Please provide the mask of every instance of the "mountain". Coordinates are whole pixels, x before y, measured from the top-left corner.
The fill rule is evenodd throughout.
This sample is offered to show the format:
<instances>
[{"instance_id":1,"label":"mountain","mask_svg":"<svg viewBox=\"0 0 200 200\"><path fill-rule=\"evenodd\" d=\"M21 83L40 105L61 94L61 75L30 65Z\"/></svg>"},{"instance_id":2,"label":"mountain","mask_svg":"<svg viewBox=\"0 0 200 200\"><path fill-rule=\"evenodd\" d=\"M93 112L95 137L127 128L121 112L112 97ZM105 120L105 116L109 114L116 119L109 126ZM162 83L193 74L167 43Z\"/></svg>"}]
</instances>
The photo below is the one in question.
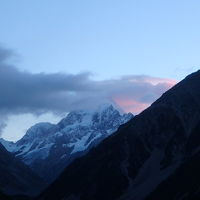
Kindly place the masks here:
<instances>
[{"instance_id":1,"label":"mountain","mask_svg":"<svg viewBox=\"0 0 200 200\"><path fill-rule=\"evenodd\" d=\"M31 196L38 195L38 194L46 185L43 180L36 175L25 165L18 159L16 157L6 150L2 144L0 144L0 195L0 199L10 199L4 194L11 195L27 195Z\"/></svg>"},{"instance_id":2,"label":"mountain","mask_svg":"<svg viewBox=\"0 0 200 200\"><path fill-rule=\"evenodd\" d=\"M170 176L157 187L146 199L147 200L151 200L160 199L165 200L174 199L191 200L195 200L200 199L200 171L199 173L200 165L200 152L198 152L185 162Z\"/></svg>"},{"instance_id":3,"label":"mountain","mask_svg":"<svg viewBox=\"0 0 200 200\"><path fill-rule=\"evenodd\" d=\"M0 191L0 199L3 200L11 200L11 198Z\"/></svg>"},{"instance_id":4,"label":"mountain","mask_svg":"<svg viewBox=\"0 0 200 200\"><path fill-rule=\"evenodd\" d=\"M110 136L86 155L77 159L67 167L55 182L44 191L38 199L43 200L103 200L137 200L152 199L181 200L200 199L200 96L200 71L190 75L171 89L165 93L147 109L137 116L136 116L127 123L121 126L116 133Z\"/></svg>"},{"instance_id":5,"label":"mountain","mask_svg":"<svg viewBox=\"0 0 200 200\"><path fill-rule=\"evenodd\" d=\"M120 125L130 120L133 116L131 113L122 115L111 105L106 104L101 106L95 111L74 111L69 113L66 118L62 119L59 123L55 125L48 123L40 123L35 125L28 130L24 137L15 143L11 143L6 141L1 141L7 149L7 150L12 152L26 164L36 173L47 181L50 182L54 180L67 165L77 157L86 153L90 149L96 145L101 141L117 130Z\"/></svg>"}]
</instances>

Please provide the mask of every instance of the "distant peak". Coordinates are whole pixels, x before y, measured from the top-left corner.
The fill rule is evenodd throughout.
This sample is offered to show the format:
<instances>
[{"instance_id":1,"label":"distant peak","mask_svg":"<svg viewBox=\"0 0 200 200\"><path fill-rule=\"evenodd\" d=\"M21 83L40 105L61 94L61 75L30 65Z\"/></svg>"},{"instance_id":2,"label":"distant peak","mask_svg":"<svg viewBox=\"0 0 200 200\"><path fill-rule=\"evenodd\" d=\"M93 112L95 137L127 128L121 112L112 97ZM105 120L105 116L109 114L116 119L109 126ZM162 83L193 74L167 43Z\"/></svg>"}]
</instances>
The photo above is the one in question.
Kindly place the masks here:
<instances>
[{"instance_id":1,"label":"distant peak","mask_svg":"<svg viewBox=\"0 0 200 200\"><path fill-rule=\"evenodd\" d=\"M74 110L70 112L69 113L67 116L81 115L85 115L91 113L98 112L102 112L108 110L118 110L116 109L115 109L113 105L108 103L103 103L105 104L100 104L97 108L93 110L89 110L85 109Z\"/></svg>"},{"instance_id":2,"label":"distant peak","mask_svg":"<svg viewBox=\"0 0 200 200\"><path fill-rule=\"evenodd\" d=\"M46 122L41 122L39 123L38 123L32 126L28 129L26 133L23 137L24 138L35 137L36 135L39 136L39 135L42 136L43 131L45 131L55 126L56 125Z\"/></svg>"},{"instance_id":3,"label":"distant peak","mask_svg":"<svg viewBox=\"0 0 200 200\"><path fill-rule=\"evenodd\" d=\"M30 127L30 129L35 129L40 128L38 129L43 128L48 128L53 126L54 125L48 122L39 122L41 123L36 123L36 124Z\"/></svg>"},{"instance_id":4,"label":"distant peak","mask_svg":"<svg viewBox=\"0 0 200 200\"><path fill-rule=\"evenodd\" d=\"M99 105L97 111L100 112L107 110L114 110L115 109L112 104L107 103Z\"/></svg>"}]
</instances>

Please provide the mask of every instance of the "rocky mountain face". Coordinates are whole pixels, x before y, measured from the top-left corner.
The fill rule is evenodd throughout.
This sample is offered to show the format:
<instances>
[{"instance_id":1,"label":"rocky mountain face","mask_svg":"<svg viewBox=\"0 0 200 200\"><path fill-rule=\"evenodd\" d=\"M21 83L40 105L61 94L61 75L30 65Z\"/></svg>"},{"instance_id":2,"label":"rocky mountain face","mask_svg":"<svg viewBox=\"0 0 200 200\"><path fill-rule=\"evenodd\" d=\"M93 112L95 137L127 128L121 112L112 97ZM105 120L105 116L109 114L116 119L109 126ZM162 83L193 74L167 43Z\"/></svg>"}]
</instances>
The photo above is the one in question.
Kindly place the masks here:
<instances>
[{"instance_id":1,"label":"rocky mountain face","mask_svg":"<svg viewBox=\"0 0 200 200\"><path fill-rule=\"evenodd\" d=\"M86 153L90 149L117 130L120 125L125 123L130 120L134 116L130 113L121 115L112 105L102 105L97 110L92 112L80 111L74 111L69 113L66 118L62 119L59 123L55 125L48 123L41 123L37 124L29 129L23 138L16 142L17 143L12 143L2 140L1 141L7 149L8 151L12 152L26 164L36 173L43 178L48 182L50 182L55 179L64 168L72 161L77 157Z\"/></svg>"},{"instance_id":2,"label":"rocky mountain face","mask_svg":"<svg viewBox=\"0 0 200 200\"><path fill-rule=\"evenodd\" d=\"M116 133L110 136L86 155L77 159L66 168L61 175L39 198L41 200L49 200L53 199L62 200L126 200L161 199L172 200L170 199L183 200L200 199L200 96L200 71L190 75L167 92L147 109L127 123L121 126Z\"/></svg>"},{"instance_id":3,"label":"rocky mountain face","mask_svg":"<svg viewBox=\"0 0 200 200\"><path fill-rule=\"evenodd\" d=\"M16 195L26 195L33 196L38 195L41 191L46 185L42 179L40 178L35 174L25 165L18 159L16 157L6 150L2 144L0 144L0 195L0 199L9 199L9 197L5 195L5 194L13 196Z\"/></svg>"}]
</instances>

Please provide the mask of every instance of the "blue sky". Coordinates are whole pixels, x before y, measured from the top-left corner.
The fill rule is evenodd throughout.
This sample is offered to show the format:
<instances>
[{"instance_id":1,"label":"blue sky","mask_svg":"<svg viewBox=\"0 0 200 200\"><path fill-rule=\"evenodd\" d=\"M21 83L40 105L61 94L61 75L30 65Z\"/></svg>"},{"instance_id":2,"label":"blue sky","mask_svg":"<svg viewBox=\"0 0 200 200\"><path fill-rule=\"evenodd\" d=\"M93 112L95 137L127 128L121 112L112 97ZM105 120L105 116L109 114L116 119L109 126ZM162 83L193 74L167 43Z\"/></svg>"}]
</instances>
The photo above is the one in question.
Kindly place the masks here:
<instances>
[{"instance_id":1,"label":"blue sky","mask_svg":"<svg viewBox=\"0 0 200 200\"><path fill-rule=\"evenodd\" d=\"M43 78L49 80L48 74L58 72L64 74L73 74L72 79L78 82L78 75L83 72L91 73L90 77L85 76L85 82L95 86L96 96L92 99L89 87L85 88L84 98L89 97L93 100L98 97L113 99L121 105L126 105L125 111L128 111L127 106L132 106L133 111L147 106L167 89L174 80L178 81L182 79L188 74L198 69L200 65L200 28L199 24L200 18L200 0L142 0L138 1L134 0L49 0L0 0L0 47L9 48L15 53L15 57L10 58L10 63L16 67L15 73L23 77L24 85L27 73L33 82L37 80L37 74L42 72L48 75ZM23 112L16 111L6 113L5 122L7 126L3 131L3 136L8 139L15 140L20 138L28 127L37 122L45 120L56 122L61 118L54 114L56 106L51 101L53 107L49 107L41 117L34 115L32 105L19 107ZM69 97L71 104L67 103L65 113L70 112L71 105L79 100L82 93L72 90L72 93L76 94L76 98ZM134 95L124 94L122 86L118 92L114 85L124 86L130 94L134 92ZM105 86L110 89L100 96L96 95ZM37 94L36 88L29 88ZM0 105L0 111L5 109ZM165 84L160 86L164 79ZM129 83L135 84L133 88ZM39 102L42 106L45 102ZM20 89L21 85L15 88ZM61 83L56 84L56 88ZM144 94L139 94L142 90ZM112 93L112 97L107 94ZM57 101L61 101L61 96Z\"/></svg>"},{"instance_id":2,"label":"blue sky","mask_svg":"<svg viewBox=\"0 0 200 200\"><path fill-rule=\"evenodd\" d=\"M18 66L22 69L34 72L50 72L61 71L71 73L77 73L81 71L89 71L93 72L97 79L101 79L120 76L126 74L143 74L160 77L166 77L180 80L188 73L192 70L198 68L200 64L199 58L200 42L200 28L199 24L200 14L199 10L200 6L200 1L172 0L143 0L139 1L133 0L77 0L73 1L65 0L36 0L32 1L22 0L2 0L0 8L1 39L0 42L10 48L14 49L20 56Z\"/></svg>"}]
</instances>

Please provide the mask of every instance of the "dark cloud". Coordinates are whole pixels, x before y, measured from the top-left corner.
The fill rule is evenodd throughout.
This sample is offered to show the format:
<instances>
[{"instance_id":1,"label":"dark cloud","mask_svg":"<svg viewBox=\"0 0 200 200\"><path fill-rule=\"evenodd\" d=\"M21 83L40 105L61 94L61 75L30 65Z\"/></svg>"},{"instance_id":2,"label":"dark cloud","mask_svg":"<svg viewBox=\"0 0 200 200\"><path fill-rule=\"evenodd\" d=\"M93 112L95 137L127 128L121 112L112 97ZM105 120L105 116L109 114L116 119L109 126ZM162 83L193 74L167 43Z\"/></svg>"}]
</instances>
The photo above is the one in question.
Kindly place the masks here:
<instances>
[{"instance_id":1,"label":"dark cloud","mask_svg":"<svg viewBox=\"0 0 200 200\"><path fill-rule=\"evenodd\" d=\"M82 73L77 75L60 73L48 74L44 73L34 74L27 72L18 70L15 66L8 64L9 59L12 57L12 51L7 50L0 48L0 116L6 116L10 114L14 114L29 113L38 114L49 111L57 113L67 112L76 109L96 107L98 104L108 102L113 102L117 104L127 111L139 112L155 100L175 83L173 80L157 78L145 76L125 76L115 80L96 81L91 79L91 73ZM1 124L0 127L4 127Z\"/></svg>"}]
</instances>

